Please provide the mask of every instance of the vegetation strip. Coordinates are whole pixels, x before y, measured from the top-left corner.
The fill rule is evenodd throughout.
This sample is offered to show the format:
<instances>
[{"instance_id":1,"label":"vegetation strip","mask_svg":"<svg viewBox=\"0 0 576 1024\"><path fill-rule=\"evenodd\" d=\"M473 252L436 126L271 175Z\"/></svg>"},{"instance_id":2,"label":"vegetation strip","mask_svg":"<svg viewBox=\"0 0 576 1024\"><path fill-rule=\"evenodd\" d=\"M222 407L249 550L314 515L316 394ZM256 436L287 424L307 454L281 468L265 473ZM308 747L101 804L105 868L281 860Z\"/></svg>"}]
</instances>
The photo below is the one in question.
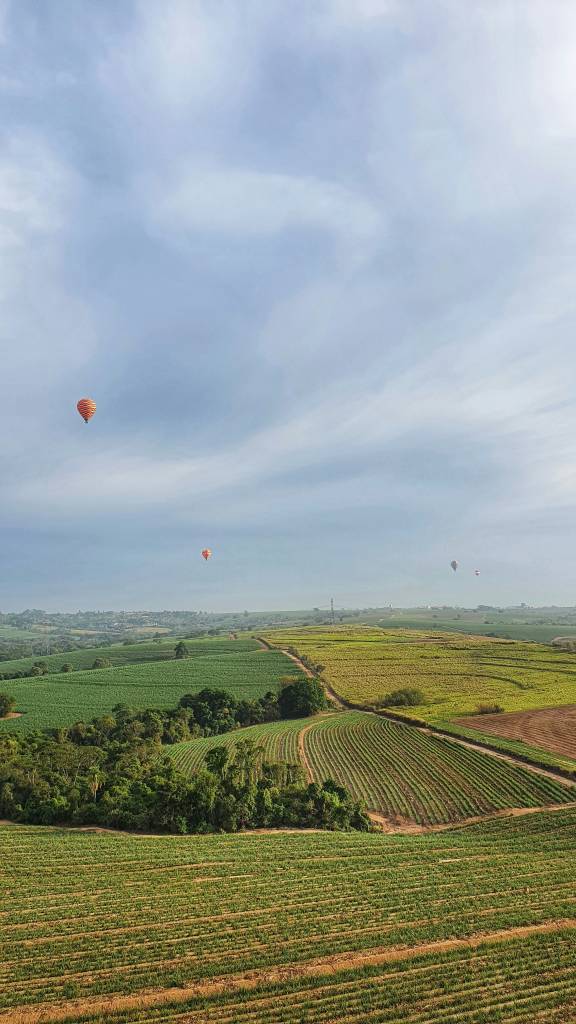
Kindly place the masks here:
<instances>
[{"instance_id":1,"label":"vegetation strip","mask_svg":"<svg viewBox=\"0 0 576 1024\"><path fill-rule=\"evenodd\" d=\"M46 1024L126 1009L136 1009L167 1003L185 1002L193 997L254 990L261 986L289 979L327 975L364 966L384 964L459 949L477 949L486 945L507 942L540 934L576 929L576 917L542 924L500 930L463 939L452 939L397 949L376 949L360 954L347 953L316 959L307 963L294 965L285 970L259 971L200 984L140 993L136 996L117 996L113 999L72 1000L64 1006L56 1004L46 1004L0 1013L0 1020L6 1024Z\"/></svg>"}]
</instances>

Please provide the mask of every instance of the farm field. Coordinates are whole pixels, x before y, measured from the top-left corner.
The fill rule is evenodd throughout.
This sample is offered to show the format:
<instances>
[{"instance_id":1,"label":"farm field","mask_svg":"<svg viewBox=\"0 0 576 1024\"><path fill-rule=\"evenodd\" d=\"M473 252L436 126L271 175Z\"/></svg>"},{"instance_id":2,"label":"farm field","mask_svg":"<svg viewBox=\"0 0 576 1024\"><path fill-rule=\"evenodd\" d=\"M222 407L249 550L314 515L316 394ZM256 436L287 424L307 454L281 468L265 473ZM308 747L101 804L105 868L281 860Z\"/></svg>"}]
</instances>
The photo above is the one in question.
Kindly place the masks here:
<instances>
[{"instance_id":1,"label":"farm field","mask_svg":"<svg viewBox=\"0 0 576 1024\"><path fill-rule=\"evenodd\" d=\"M0 892L0 941L2 948L0 1019L7 1024L62 1021L111 1023L160 1022L239 1024L329 1024L335 1020L423 1024L569 1022L576 1013L576 870L572 854L576 837L575 810L494 821L454 831L418 836L317 833L249 834L194 837L142 837L25 826L0 826L0 856L8 884Z\"/></svg>"},{"instance_id":2,"label":"farm field","mask_svg":"<svg viewBox=\"0 0 576 1024\"><path fill-rule=\"evenodd\" d=\"M414 822L425 825L451 822L507 808L576 802L576 791L556 781L451 742L366 713L353 711L304 719L260 725L214 737L195 739L166 748L182 772L191 773L200 767L208 750L217 745L233 746L238 740L250 738L261 744L270 759L303 763L317 783L332 778L343 785L370 810L395 822ZM299 753L302 746L304 753L304 763Z\"/></svg>"},{"instance_id":3,"label":"farm field","mask_svg":"<svg viewBox=\"0 0 576 1024\"><path fill-rule=\"evenodd\" d=\"M513 613L505 610L503 614L464 610L456 617L454 612L416 615L412 610L403 611L399 610L375 619L373 623L385 629L413 629L419 631L440 632L457 632L465 634L536 642L548 644L558 636L576 636L576 622L534 621L516 621Z\"/></svg>"},{"instance_id":4,"label":"farm field","mask_svg":"<svg viewBox=\"0 0 576 1024\"><path fill-rule=\"evenodd\" d=\"M1 685L17 700L16 709L22 717L0 721L0 730L26 730L67 725L105 713L119 703L124 703L135 709L150 707L166 708L176 706L182 695L209 687L222 689L239 698L255 699L270 690L276 690L283 675L296 677L299 671L296 665L280 652L264 652L260 649L254 651L199 656L188 659L154 662L4 681Z\"/></svg>"},{"instance_id":5,"label":"farm field","mask_svg":"<svg viewBox=\"0 0 576 1024\"><path fill-rule=\"evenodd\" d=\"M561 708L551 708L505 714L473 716L455 722L473 730L477 729L486 734L521 740L535 747L540 746L576 760L576 705L568 705Z\"/></svg>"},{"instance_id":6,"label":"farm field","mask_svg":"<svg viewBox=\"0 0 576 1024\"><path fill-rule=\"evenodd\" d=\"M196 738L165 747L165 751L174 761L180 771L187 775L191 775L201 767L209 750L216 746L234 747L237 742L243 740L252 740L264 748L266 758L270 761L280 761L298 764L300 760L298 745L298 737L306 725L307 719L296 719L268 723L246 727L216 736Z\"/></svg>"},{"instance_id":7,"label":"farm field","mask_svg":"<svg viewBox=\"0 0 576 1024\"><path fill-rule=\"evenodd\" d=\"M90 669L97 658L105 658L115 666L162 660L173 660L177 638L172 637L168 640L145 641L132 644L120 644L107 647L96 647L49 655L35 655L7 661L0 661L0 674L16 671L28 671L36 661L46 662L50 673L59 672L63 663L70 663L76 670ZM202 639L185 641L188 657L203 657L211 654L218 655L229 653L243 653L260 649L258 643L250 639L232 641L226 638Z\"/></svg>"},{"instance_id":8,"label":"farm field","mask_svg":"<svg viewBox=\"0 0 576 1024\"><path fill-rule=\"evenodd\" d=\"M454 719L474 713L480 704L497 704L507 712L573 704L576 700L576 657L541 645L444 633L437 634L343 626L324 629L307 629L269 632L262 635L277 648L294 647L314 663L323 665L322 676L344 700L370 707L378 703L387 692L412 686L422 691L427 702L423 705L390 710L477 739L479 734L461 723L455 726ZM535 753L542 761L574 770L576 763L553 752L545 754L540 747ZM492 736L492 740L511 752L532 753L521 741Z\"/></svg>"}]
</instances>

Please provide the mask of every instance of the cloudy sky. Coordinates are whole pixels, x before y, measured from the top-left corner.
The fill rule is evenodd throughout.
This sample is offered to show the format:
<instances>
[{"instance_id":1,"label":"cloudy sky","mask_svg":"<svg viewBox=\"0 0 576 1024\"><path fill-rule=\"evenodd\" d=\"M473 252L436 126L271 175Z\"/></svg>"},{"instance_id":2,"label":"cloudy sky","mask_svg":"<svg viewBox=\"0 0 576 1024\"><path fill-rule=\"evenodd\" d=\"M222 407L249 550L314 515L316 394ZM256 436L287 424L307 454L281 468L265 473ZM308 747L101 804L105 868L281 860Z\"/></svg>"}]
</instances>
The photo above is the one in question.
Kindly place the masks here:
<instances>
[{"instance_id":1,"label":"cloudy sky","mask_svg":"<svg viewBox=\"0 0 576 1024\"><path fill-rule=\"evenodd\" d=\"M374 604L576 602L576 64L576 8L571 0L128 0L0 0L0 609L153 608L251 609ZM87 394L99 408L89 427L80 421L74 403ZM207 566L198 553L207 544L215 553ZM457 577L448 568L452 557L462 562Z\"/></svg>"}]
</instances>

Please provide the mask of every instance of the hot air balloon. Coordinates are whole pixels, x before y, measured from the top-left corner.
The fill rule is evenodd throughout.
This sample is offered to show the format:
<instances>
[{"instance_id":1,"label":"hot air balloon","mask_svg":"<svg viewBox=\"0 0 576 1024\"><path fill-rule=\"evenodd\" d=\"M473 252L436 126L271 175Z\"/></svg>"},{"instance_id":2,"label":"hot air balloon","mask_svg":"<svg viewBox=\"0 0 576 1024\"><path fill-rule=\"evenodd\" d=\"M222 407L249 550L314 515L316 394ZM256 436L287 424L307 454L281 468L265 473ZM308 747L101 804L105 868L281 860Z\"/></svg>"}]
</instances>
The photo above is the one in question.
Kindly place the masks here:
<instances>
[{"instance_id":1,"label":"hot air balloon","mask_svg":"<svg viewBox=\"0 0 576 1024\"><path fill-rule=\"evenodd\" d=\"M480 571L479 569L475 569L474 572L475 576L479 576L480 575Z\"/></svg>"},{"instance_id":2,"label":"hot air balloon","mask_svg":"<svg viewBox=\"0 0 576 1024\"><path fill-rule=\"evenodd\" d=\"M91 398L83 398L77 402L77 410L87 424L96 411L96 404Z\"/></svg>"},{"instance_id":3,"label":"hot air balloon","mask_svg":"<svg viewBox=\"0 0 576 1024\"><path fill-rule=\"evenodd\" d=\"M456 560L452 560L450 564L454 572L456 572L458 568L458 563Z\"/></svg>"},{"instance_id":4,"label":"hot air balloon","mask_svg":"<svg viewBox=\"0 0 576 1024\"><path fill-rule=\"evenodd\" d=\"M211 549L206 548L202 550L201 554L203 558L207 561L211 557L212 553Z\"/></svg>"}]
</instances>

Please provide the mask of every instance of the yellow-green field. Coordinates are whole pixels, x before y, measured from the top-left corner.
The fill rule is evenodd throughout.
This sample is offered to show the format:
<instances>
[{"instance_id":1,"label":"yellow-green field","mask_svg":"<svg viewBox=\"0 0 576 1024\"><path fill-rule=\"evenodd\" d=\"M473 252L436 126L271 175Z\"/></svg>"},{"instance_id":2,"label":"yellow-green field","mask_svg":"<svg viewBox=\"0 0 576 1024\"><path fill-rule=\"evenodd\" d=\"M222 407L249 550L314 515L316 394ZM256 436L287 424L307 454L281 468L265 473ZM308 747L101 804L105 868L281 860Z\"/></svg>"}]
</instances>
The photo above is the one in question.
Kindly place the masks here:
<instances>
[{"instance_id":1,"label":"yellow-green field","mask_svg":"<svg viewBox=\"0 0 576 1024\"><path fill-rule=\"evenodd\" d=\"M576 1016L575 811L565 811L489 822L469 828L415 837L328 833L146 837L101 834L27 826L0 827L0 857L4 881L0 891L0 1019L6 1024L56 1023L153 1024L376 1024L566 1024Z\"/></svg>"},{"instance_id":2,"label":"yellow-green field","mask_svg":"<svg viewBox=\"0 0 576 1024\"><path fill-rule=\"evenodd\" d=\"M359 627L336 627L327 629L293 630L263 634L276 647L293 646L313 662L325 666L322 674L339 695L348 701L368 705L376 704L386 693L400 688L415 687L423 691L427 704L401 711L431 721L476 711L479 703L499 703L508 711L576 703L576 657L543 645L458 634L435 634L412 631L385 631Z\"/></svg>"}]
</instances>

